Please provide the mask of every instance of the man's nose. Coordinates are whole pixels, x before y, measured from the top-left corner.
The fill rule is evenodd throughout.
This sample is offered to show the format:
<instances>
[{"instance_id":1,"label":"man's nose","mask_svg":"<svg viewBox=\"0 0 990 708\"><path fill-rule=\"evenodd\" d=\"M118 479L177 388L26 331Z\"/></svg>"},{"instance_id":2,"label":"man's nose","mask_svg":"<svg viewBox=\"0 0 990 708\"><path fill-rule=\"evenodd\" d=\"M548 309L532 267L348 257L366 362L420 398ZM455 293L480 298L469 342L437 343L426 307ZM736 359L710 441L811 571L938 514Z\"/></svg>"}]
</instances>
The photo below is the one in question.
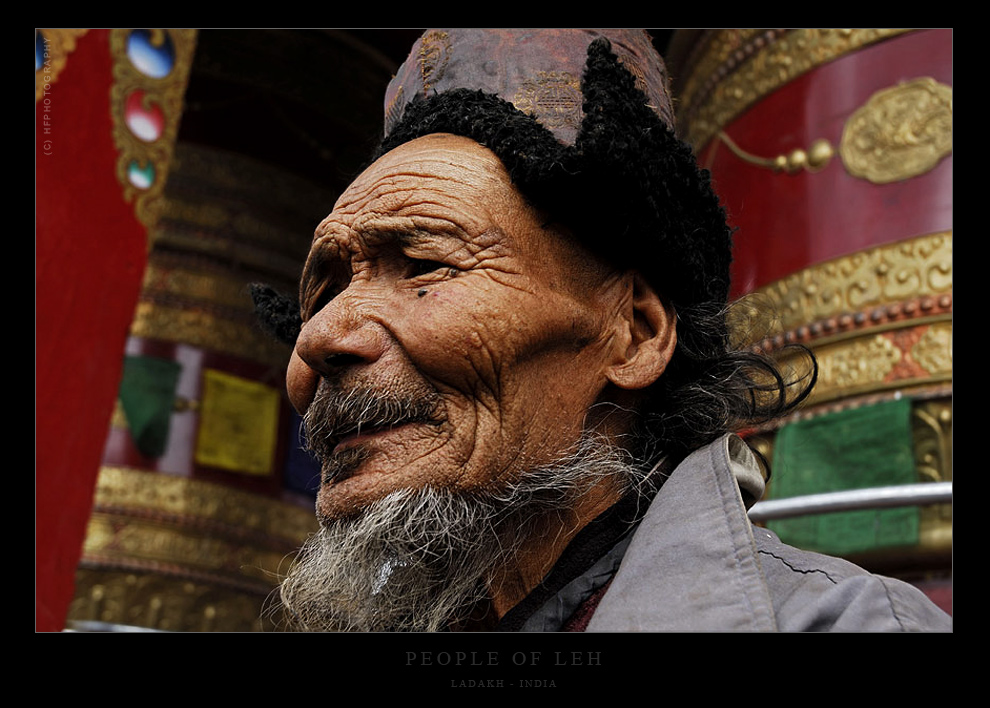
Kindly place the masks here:
<instances>
[{"instance_id":1,"label":"man's nose","mask_svg":"<svg viewBox=\"0 0 990 708\"><path fill-rule=\"evenodd\" d=\"M368 316L371 303L362 303L361 297L341 294L313 316L302 328L296 344L300 358L311 368L323 376L345 367L374 362L383 354L386 339L384 331L380 324Z\"/></svg>"},{"instance_id":2,"label":"man's nose","mask_svg":"<svg viewBox=\"0 0 990 708\"><path fill-rule=\"evenodd\" d=\"M303 412L311 402L320 378L332 376L353 367L375 363L387 348L388 336L383 326L369 314L373 305L348 294L341 294L308 320L301 329L289 365L287 384L290 399L298 411Z\"/></svg>"}]
</instances>

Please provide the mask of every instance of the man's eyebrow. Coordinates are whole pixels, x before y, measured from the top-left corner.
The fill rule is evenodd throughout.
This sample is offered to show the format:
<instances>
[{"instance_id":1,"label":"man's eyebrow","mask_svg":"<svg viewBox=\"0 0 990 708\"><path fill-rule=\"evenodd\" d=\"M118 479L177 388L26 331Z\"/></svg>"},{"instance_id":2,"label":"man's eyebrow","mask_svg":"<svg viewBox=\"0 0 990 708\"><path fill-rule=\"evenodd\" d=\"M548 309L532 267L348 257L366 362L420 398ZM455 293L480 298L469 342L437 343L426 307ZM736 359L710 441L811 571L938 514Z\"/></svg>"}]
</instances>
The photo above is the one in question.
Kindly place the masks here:
<instances>
[{"instance_id":1,"label":"man's eyebrow","mask_svg":"<svg viewBox=\"0 0 990 708\"><path fill-rule=\"evenodd\" d=\"M395 243L401 246L415 246L431 241L455 242L461 244L469 240L467 234L463 229L444 219L430 219L429 225L419 224L399 227L392 225L380 225L369 224L356 229L359 236L370 245L384 245L390 243Z\"/></svg>"}]
</instances>

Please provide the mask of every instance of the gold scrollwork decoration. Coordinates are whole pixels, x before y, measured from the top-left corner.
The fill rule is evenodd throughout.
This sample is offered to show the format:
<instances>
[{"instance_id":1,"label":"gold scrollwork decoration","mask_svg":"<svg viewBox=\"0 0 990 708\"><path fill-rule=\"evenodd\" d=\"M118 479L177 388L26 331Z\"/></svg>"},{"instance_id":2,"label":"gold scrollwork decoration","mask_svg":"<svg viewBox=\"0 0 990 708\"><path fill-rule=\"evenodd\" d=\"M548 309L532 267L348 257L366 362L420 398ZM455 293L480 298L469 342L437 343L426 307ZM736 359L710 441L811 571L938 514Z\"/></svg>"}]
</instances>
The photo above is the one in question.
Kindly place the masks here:
<instances>
[{"instance_id":1,"label":"gold scrollwork decoration","mask_svg":"<svg viewBox=\"0 0 990 708\"><path fill-rule=\"evenodd\" d=\"M234 152L179 141L175 146L169 165L168 190L156 228L150 234L155 246L164 245L169 252L203 253L222 262L229 262L236 251L237 270L259 268L265 271L276 270L288 280L297 281L299 264L308 253L312 236L312 224L321 221L336 198L333 192L291 172ZM278 214L271 213L278 204Z\"/></svg>"},{"instance_id":2,"label":"gold scrollwork decoration","mask_svg":"<svg viewBox=\"0 0 990 708\"><path fill-rule=\"evenodd\" d=\"M945 231L880 246L811 266L759 289L741 300L737 330L743 342L748 331L764 336L773 332L758 331L763 312L771 312L779 321L774 324L774 331L790 331L808 323L860 313L867 309L915 299L938 298L952 294L952 231Z\"/></svg>"},{"instance_id":3,"label":"gold scrollwork decoration","mask_svg":"<svg viewBox=\"0 0 990 708\"><path fill-rule=\"evenodd\" d=\"M110 32L113 79L110 94L110 103L113 122L113 138L118 152L117 177L123 188L125 200L134 201L136 216L149 229L156 224L162 208L162 196L183 108L183 101L195 47L196 31L192 29L161 29L147 30L115 29Z\"/></svg>"},{"instance_id":4,"label":"gold scrollwork decoration","mask_svg":"<svg viewBox=\"0 0 990 708\"><path fill-rule=\"evenodd\" d=\"M912 427L915 461L920 482L952 482L952 403L950 398L916 402L912 409ZM951 548L952 530L952 504L941 504L923 507L920 511L922 544L933 546L942 545Z\"/></svg>"},{"instance_id":5,"label":"gold scrollwork decoration","mask_svg":"<svg viewBox=\"0 0 990 708\"><path fill-rule=\"evenodd\" d=\"M844 346L826 347L816 351L820 367L818 388L815 393L827 390L861 390L868 386L877 385L884 381L904 355L887 336L879 334Z\"/></svg>"},{"instance_id":6,"label":"gold scrollwork decoration","mask_svg":"<svg viewBox=\"0 0 990 708\"><path fill-rule=\"evenodd\" d=\"M186 574L221 583L259 590L272 586L270 579L279 568L286 553L291 553L291 549L271 549L244 542L236 537L205 534L195 529L100 512L96 509L90 518L82 554L89 564L164 571L174 574Z\"/></svg>"},{"instance_id":7,"label":"gold scrollwork decoration","mask_svg":"<svg viewBox=\"0 0 990 708\"><path fill-rule=\"evenodd\" d=\"M105 466L100 469L94 500L96 509L136 517L155 518L191 528L215 527L222 530L237 529L241 535L262 539L267 544L277 543L295 547L317 528L312 508L299 506L209 482L118 466Z\"/></svg>"},{"instance_id":8,"label":"gold scrollwork decoration","mask_svg":"<svg viewBox=\"0 0 990 708\"><path fill-rule=\"evenodd\" d=\"M312 509L211 482L129 468L105 466L100 471L80 565L77 592L69 617L78 622L105 622L177 631L254 630L265 599L292 562L293 553L318 526Z\"/></svg>"},{"instance_id":9,"label":"gold scrollwork decoration","mask_svg":"<svg viewBox=\"0 0 990 708\"><path fill-rule=\"evenodd\" d=\"M246 319L254 316L252 303L243 279L232 276L226 271L199 269L179 263L167 263L160 260L150 260L145 270L143 285L143 295L150 300L160 298L164 300L172 299L176 302L183 302L203 307L212 307L219 311L243 314Z\"/></svg>"},{"instance_id":10,"label":"gold scrollwork decoration","mask_svg":"<svg viewBox=\"0 0 990 708\"><path fill-rule=\"evenodd\" d=\"M819 343L812 347L819 364L819 375L815 388L807 401L810 406L838 400L888 391L943 384L952 382L951 338L951 319L920 324L913 327L877 332L866 331L856 336ZM783 360L785 366L790 361L791 355L784 355Z\"/></svg>"},{"instance_id":11,"label":"gold scrollwork decoration","mask_svg":"<svg viewBox=\"0 0 990 708\"><path fill-rule=\"evenodd\" d=\"M682 68L685 73L680 79L677 106L678 120L697 112L717 83L727 77L752 56L774 42L777 37L791 30L780 28L723 28L704 32L697 47L693 47L686 66Z\"/></svg>"},{"instance_id":12,"label":"gold scrollwork decoration","mask_svg":"<svg viewBox=\"0 0 990 708\"><path fill-rule=\"evenodd\" d=\"M952 480L952 408L951 399L936 399L916 403L912 412L912 428L915 441L915 457L920 479L924 481L943 482Z\"/></svg>"},{"instance_id":13,"label":"gold scrollwork decoration","mask_svg":"<svg viewBox=\"0 0 990 708\"><path fill-rule=\"evenodd\" d=\"M36 29L36 41L41 43L39 50L40 65L36 69L36 101L40 101L44 96L46 90L50 88L66 65L69 54L75 50L77 41L89 31L88 29L70 28Z\"/></svg>"},{"instance_id":14,"label":"gold scrollwork decoration","mask_svg":"<svg viewBox=\"0 0 990 708\"><path fill-rule=\"evenodd\" d=\"M952 333L951 324L947 322L939 322L926 329L917 342L910 350L910 355L920 368L929 374L933 375L952 370Z\"/></svg>"},{"instance_id":15,"label":"gold scrollwork decoration","mask_svg":"<svg viewBox=\"0 0 990 708\"><path fill-rule=\"evenodd\" d=\"M952 87L924 77L876 92L846 122L840 144L839 151L843 164L851 175L880 185L905 180L928 172L952 152Z\"/></svg>"},{"instance_id":16,"label":"gold scrollwork decoration","mask_svg":"<svg viewBox=\"0 0 990 708\"><path fill-rule=\"evenodd\" d=\"M154 572L133 572L90 566L84 560L76 575L76 593L68 612L68 626L76 631L103 631L99 628L108 624L129 627L141 627L157 631L188 632L252 632L271 631L276 627L264 615L264 600L269 591L261 593L229 588L189 578L179 578Z\"/></svg>"}]
</instances>

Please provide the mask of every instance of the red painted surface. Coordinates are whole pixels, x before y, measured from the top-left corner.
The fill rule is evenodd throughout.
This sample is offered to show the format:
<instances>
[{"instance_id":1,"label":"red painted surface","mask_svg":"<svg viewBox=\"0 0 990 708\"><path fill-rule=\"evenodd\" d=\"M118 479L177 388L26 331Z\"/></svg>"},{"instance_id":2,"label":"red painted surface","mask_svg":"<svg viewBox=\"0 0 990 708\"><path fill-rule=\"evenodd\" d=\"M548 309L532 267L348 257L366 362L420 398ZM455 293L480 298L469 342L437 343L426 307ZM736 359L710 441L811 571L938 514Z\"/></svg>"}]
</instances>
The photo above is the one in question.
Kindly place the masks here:
<instances>
[{"instance_id":1,"label":"red painted surface","mask_svg":"<svg viewBox=\"0 0 990 708\"><path fill-rule=\"evenodd\" d=\"M123 351L145 264L146 234L131 205L125 203L115 173L117 152L112 139L109 95L112 77L108 35L106 30L90 30L78 43L45 100L37 102L36 153L36 630L57 631L63 629L89 515L104 442L119 384Z\"/></svg>"},{"instance_id":2,"label":"red painted surface","mask_svg":"<svg viewBox=\"0 0 990 708\"><path fill-rule=\"evenodd\" d=\"M917 583L918 587L939 607L948 614L952 615L952 581L933 582L925 583Z\"/></svg>"},{"instance_id":3,"label":"red painted surface","mask_svg":"<svg viewBox=\"0 0 990 708\"><path fill-rule=\"evenodd\" d=\"M714 140L700 154L701 162L711 169L716 188L725 203L732 225L737 227L735 261L733 265L733 295L741 295L811 265L874 246L952 228L952 157L944 158L932 172L901 182L879 186L847 174L837 153L825 169L817 173L782 174L744 162ZM757 103L724 130L741 149L764 158L808 148L817 139L826 138L837 152L846 119L876 92L915 78L930 77L944 84L952 85L952 30L924 30L895 37L826 64L789 83Z\"/></svg>"}]
</instances>

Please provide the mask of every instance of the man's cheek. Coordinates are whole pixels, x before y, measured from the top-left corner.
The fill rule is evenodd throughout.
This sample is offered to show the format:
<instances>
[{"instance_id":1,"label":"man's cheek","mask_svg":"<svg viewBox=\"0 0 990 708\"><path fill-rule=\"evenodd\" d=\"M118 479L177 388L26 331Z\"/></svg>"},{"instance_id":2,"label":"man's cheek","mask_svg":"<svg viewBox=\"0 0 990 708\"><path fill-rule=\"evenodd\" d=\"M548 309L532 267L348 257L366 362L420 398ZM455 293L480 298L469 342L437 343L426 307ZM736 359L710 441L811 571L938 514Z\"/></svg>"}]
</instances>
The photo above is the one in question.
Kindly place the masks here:
<instances>
[{"instance_id":1,"label":"man's cheek","mask_svg":"<svg viewBox=\"0 0 990 708\"><path fill-rule=\"evenodd\" d=\"M508 335L499 321L491 316L472 313L451 314L427 312L417 319L412 319L396 330L403 348L419 370L426 375L453 387L464 393L473 393L479 389L495 387L497 374L507 362Z\"/></svg>"}]
</instances>

